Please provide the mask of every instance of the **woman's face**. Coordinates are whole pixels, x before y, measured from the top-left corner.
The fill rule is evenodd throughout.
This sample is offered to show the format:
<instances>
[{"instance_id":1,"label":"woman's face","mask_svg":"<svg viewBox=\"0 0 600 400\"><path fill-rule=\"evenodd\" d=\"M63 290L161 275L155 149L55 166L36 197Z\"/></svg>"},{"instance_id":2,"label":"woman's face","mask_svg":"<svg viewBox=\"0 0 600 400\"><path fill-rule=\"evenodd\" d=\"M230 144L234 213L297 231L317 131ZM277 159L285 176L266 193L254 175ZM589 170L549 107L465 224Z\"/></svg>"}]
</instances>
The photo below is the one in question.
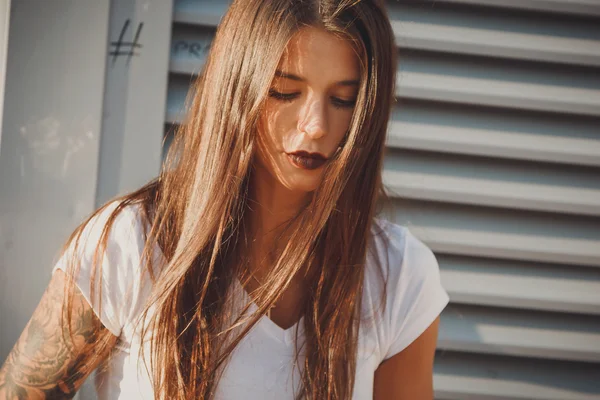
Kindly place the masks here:
<instances>
[{"instance_id":1,"label":"woman's face","mask_svg":"<svg viewBox=\"0 0 600 400\"><path fill-rule=\"evenodd\" d=\"M290 41L281 59L271 85L258 130L258 154L259 169L268 172L275 181L293 192L310 192L316 189L321 181L325 165L335 154L349 128L358 92L360 75L359 59L350 43L346 40L318 28L307 27L301 29Z\"/></svg>"}]
</instances>

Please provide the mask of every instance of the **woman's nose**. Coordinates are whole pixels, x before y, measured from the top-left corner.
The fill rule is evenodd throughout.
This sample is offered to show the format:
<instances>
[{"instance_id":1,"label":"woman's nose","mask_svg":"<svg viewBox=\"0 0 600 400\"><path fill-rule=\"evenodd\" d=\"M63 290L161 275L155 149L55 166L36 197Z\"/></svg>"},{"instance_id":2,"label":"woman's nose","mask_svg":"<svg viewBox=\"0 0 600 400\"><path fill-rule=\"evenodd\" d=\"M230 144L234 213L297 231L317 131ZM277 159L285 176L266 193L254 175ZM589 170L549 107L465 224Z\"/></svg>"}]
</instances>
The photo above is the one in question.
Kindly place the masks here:
<instances>
[{"instance_id":1,"label":"woman's nose","mask_svg":"<svg viewBox=\"0 0 600 400\"><path fill-rule=\"evenodd\" d=\"M303 132L313 139L318 139L326 135L328 129L325 102L319 99L313 99L308 102L303 109L302 115L299 120L299 130Z\"/></svg>"}]
</instances>

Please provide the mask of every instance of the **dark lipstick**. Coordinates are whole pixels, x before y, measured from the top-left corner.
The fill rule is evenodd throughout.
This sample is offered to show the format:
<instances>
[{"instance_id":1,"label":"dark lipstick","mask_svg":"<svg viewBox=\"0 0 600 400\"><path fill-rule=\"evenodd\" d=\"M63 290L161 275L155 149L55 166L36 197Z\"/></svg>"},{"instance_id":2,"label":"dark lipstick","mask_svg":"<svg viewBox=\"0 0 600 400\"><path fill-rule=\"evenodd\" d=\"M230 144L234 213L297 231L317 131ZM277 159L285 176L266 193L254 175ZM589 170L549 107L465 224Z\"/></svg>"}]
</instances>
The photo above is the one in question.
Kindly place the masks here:
<instances>
[{"instance_id":1,"label":"dark lipstick","mask_svg":"<svg viewBox=\"0 0 600 400\"><path fill-rule=\"evenodd\" d=\"M312 153L305 151L300 150L292 153L287 153L288 156L293 164L298 167L303 169L312 170L316 169L320 167L327 161L327 157L319 153Z\"/></svg>"}]
</instances>

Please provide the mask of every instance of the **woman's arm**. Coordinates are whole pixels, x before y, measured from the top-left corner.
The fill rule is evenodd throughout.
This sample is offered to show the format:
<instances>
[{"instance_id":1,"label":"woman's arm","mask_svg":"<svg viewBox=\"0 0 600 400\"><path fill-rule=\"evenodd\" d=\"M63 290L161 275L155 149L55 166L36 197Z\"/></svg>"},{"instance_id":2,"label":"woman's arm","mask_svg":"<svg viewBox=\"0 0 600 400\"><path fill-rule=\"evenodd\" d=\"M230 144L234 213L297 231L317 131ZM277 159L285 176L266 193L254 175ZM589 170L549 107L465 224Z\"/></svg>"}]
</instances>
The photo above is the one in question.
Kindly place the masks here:
<instances>
[{"instance_id":1,"label":"woman's arm","mask_svg":"<svg viewBox=\"0 0 600 400\"><path fill-rule=\"evenodd\" d=\"M63 306L65 277L63 270L56 270L37 308L11 352L0 370L0 400L26 399L69 399L73 397L90 372L104 360L115 343L117 338L106 330L98 321L90 305L76 287L73 297L71 326L73 335L72 341L67 326L62 323L61 311ZM100 337L107 338L108 344L95 360L91 347ZM94 326L102 327L99 332ZM83 370L85 365L91 368Z\"/></svg>"},{"instance_id":2,"label":"woman's arm","mask_svg":"<svg viewBox=\"0 0 600 400\"><path fill-rule=\"evenodd\" d=\"M413 342L405 349L382 363L375 372L374 385L374 400L385 400L389 399L402 400L433 400L433 364L438 333L439 316L435 321Z\"/></svg>"}]
</instances>

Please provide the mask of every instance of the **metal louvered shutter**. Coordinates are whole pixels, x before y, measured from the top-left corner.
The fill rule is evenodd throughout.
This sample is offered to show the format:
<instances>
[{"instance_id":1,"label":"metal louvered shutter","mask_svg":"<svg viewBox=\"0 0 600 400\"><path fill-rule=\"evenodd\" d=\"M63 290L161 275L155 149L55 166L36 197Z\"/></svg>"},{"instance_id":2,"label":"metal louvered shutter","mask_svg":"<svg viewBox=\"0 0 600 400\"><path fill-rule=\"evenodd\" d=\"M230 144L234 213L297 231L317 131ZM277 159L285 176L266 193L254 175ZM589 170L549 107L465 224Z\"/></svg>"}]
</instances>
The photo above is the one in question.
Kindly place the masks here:
<instances>
[{"instance_id":1,"label":"metal louvered shutter","mask_svg":"<svg viewBox=\"0 0 600 400\"><path fill-rule=\"evenodd\" d=\"M384 181L394 199L387 216L406 226L433 249L439 260L443 282L452 300L442 315L434 375L436 399L600 399L600 159L600 0L418 0L387 2L399 48L398 101L390 124ZM200 70L216 26L229 3L216 0L176 0L172 36L166 132L180 121L191 76Z\"/></svg>"}]
</instances>

